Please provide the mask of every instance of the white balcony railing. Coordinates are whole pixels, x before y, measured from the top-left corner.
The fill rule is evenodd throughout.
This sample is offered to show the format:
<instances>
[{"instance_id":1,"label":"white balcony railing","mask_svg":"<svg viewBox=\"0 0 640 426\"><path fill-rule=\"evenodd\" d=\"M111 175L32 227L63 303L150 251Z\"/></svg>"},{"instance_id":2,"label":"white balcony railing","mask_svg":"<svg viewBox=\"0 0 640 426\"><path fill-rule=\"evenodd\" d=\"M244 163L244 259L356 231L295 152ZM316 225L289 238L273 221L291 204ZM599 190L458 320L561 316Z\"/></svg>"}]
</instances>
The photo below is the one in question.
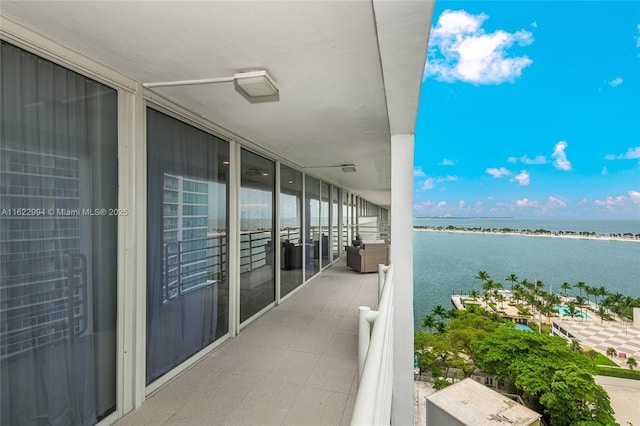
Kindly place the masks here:
<instances>
[{"instance_id":1,"label":"white balcony railing","mask_svg":"<svg viewBox=\"0 0 640 426\"><path fill-rule=\"evenodd\" d=\"M368 426L379 425L390 425L393 372L393 266L379 265L379 295L378 310L374 311L364 306L360 307L358 354L358 390L351 425L364 425Z\"/></svg>"}]
</instances>

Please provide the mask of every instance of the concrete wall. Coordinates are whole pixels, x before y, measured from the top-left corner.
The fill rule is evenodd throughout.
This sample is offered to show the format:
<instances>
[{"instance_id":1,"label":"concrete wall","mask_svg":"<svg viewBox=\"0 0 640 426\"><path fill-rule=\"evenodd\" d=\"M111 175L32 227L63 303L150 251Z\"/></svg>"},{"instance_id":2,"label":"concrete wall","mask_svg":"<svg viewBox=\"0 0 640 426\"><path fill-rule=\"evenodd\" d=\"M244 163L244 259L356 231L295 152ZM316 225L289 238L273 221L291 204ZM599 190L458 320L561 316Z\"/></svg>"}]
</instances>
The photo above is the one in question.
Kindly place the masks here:
<instances>
[{"instance_id":1,"label":"concrete wall","mask_svg":"<svg viewBox=\"0 0 640 426\"><path fill-rule=\"evenodd\" d=\"M446 412L441 409L437 406L433 404L427 398L427 405L426 409L427 413L427 426L465 426L464 424L456 419Z\"/></svg>"}]
</instances>

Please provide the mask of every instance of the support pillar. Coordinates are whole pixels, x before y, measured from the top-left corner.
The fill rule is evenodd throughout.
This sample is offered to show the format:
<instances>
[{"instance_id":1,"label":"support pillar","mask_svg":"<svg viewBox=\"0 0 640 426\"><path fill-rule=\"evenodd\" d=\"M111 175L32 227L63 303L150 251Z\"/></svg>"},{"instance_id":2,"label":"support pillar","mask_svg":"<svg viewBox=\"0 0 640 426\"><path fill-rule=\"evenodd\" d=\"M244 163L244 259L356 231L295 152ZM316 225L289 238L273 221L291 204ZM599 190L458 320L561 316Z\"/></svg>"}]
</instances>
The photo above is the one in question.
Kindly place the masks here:
<instances>
[{"instance_id":1,"label":"support pillar","mask_svg":"<svg viewBox=\"0 0 640 426\"><path fill-rule=\"evenodd\" d=\"M414 386L413 381L413 334L414 330L413 309L413 224L412 220L413 200L414 134L399 134L391 136L391 200L390 223L391 234L390 261L394 266L394 316L393 391L391 425L413 425Z\"/></svg>"}]
</instances>

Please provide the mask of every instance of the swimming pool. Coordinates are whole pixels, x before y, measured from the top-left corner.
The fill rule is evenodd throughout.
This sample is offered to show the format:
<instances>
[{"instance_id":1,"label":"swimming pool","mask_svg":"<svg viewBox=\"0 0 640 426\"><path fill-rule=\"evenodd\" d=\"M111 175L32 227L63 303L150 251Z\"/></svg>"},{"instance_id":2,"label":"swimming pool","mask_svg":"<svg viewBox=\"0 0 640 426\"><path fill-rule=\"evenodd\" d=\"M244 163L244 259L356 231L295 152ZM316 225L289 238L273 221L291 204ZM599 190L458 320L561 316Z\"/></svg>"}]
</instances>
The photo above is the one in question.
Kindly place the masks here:
<instances>
[{"instance_id":1,"label":"swimming pool","mask_svg":"<svg viewBox=\"0 0 640 426\"><path fill-rule=\"evenodd\" d=\"M559 312L561 316L566 317L570 317L569 310L570 309L566 306L563 305L559 306L554 306L553 309L554 311ZM588 319L592 318L585 312L582 312L576 308L576 312L574 316L575 318L579 318L584 319L584 318Z\"/></svg>"},{"instance_id":2,"label":"swimming pool","mask_svg":"<svg viewBox=\"0 0 640 426\"><path fill-rule=\"evenodd\" d=\"M530 327L528 325L520 324L516 323L518 324L515 324L515 328L516 330L520 330L524 331L533 332L534 330Z\"/></svg>"}]
</instances>

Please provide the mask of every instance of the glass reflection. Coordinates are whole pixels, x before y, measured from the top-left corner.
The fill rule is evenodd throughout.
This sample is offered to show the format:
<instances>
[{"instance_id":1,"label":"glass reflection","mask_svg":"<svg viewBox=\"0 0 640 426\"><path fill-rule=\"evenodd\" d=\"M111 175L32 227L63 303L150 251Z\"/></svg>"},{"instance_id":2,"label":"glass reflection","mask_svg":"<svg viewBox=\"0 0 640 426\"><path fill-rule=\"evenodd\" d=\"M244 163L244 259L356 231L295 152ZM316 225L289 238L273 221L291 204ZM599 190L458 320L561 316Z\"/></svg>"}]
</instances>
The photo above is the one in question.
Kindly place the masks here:
<instances>
[{"instance_id":1,"label":"glass reflection","mask_svg":"<svg viewBox=\"0 0 640 426\"><path fill-rule=\"evenodd\" d=\"M147 308L147 385L228 332L229 304L229 288L226 263L227 201L229 148L228 143L165 114L147 108L148 163Z\"/></svg>"},{"instance_id":2,"label":"glass reflection","mask_svg":"<svg viewBox=\"0 0 640 426\"><path fill-rule=\"evenodd\" d=\"M329 202L330 198L329 187L327 183L323 182L321 188L322 192L321 193L322 200L321 201L321 210L320 215L321 227L320 231L321 235L321 241L320 243L322 254L321 268L328 266L329 262L329 224L330 219L329 212Z\"/></svg>"},{"instance_id":3,"label":"glass reflection","mask_svg":"<svg viewBox=\"0 0 640 426\"><path fill-rule=\"evenodd\" d=\"M275 181L275 166L274 162L243 149L241 153L240 226L240 319L242 323L270 304L275 301L274 257L273 208Z\"/></svg>"},{"instance_id":4,"label":"glass reflection","mask_svg":"<svg viewBox=\"0 0 640 426\"><path fill-rule=\"evenodd\" d=\"M320 183L318 179L310 176L306 176L305 181L305 214L306 218L305 225L305 247L306 255L305 278L308 279L320 271L319 257L320 245Z\"/></svg>"},{"instance_id":5,"label":"glass reflection","mask_svg":"<svg viewBox=\"0 0 640 426\"><path fill-rule=\"evenodd\" d=\"M281 164L280 171L281 180L280 199L280 249L281 253L280 268L280 280L281 296L288 294L303 282L302 263L302 215L301 217L303 194L302 173Z\"/></svg>"}]
</instances>

